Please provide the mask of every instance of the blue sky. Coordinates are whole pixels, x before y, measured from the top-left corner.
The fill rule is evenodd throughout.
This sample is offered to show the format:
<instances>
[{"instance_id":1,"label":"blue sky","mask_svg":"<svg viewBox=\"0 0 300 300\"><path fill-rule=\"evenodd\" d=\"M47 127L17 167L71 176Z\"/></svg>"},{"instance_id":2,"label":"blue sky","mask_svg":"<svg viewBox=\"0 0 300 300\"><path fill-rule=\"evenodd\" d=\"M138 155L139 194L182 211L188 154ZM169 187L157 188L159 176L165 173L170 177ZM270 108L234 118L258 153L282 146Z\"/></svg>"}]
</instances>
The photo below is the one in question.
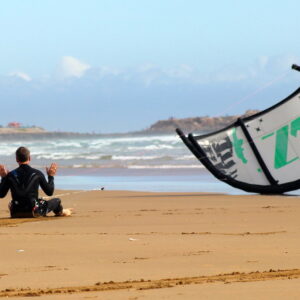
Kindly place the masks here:
<instances>
[{"instance_id":1,"label":"blue sky","mask_svg":"<svg viewBox=\"0 0 300 300\"><path fill-rule=\"evenodd\" d=\"M300 74L290 71L291 63L300 63L300 45L297 41L300 27L298 20L299 1L222 1L166 0L162 1L134 0L121 1L45 0L11 0L1 2L0 19L1 45L0 68L0 98L2 110L1 124L16 120L28 125L35 124L51 130L110 132L137 130L148 127L157 120L166 118L241 113L249 108L263 109L282 99L298 87ZM269 86L257 93L264 86Z\"/></svg>"}]
</instances>

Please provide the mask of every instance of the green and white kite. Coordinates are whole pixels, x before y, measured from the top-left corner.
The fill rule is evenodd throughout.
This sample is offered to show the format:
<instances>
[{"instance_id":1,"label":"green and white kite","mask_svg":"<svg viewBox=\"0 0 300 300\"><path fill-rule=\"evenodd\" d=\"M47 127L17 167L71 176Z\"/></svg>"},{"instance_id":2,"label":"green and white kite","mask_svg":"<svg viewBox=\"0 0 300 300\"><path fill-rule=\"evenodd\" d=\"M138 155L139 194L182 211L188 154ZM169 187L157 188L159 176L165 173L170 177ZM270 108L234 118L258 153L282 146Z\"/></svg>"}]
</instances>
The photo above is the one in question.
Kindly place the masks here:
<instances>
[{"instance_id":1,"label":"green and white kite","mask_svg":"<svg viewBox=\"0 0 300 300\"><path fill-rule=\"evenodd\" d=\"M249 192L269 194L279 194L300 188L300 88L285 99L273 106L263 111L249 117L243 118L239 118L236 122L225 128L209 134L197 136L191 133L187 137L178 127L177 132L185 144L191 151L212 174L220 180L225 182L232 186ZM299 71L300 67L293 65L292 68Z\"/></svg>"}]
</instances>

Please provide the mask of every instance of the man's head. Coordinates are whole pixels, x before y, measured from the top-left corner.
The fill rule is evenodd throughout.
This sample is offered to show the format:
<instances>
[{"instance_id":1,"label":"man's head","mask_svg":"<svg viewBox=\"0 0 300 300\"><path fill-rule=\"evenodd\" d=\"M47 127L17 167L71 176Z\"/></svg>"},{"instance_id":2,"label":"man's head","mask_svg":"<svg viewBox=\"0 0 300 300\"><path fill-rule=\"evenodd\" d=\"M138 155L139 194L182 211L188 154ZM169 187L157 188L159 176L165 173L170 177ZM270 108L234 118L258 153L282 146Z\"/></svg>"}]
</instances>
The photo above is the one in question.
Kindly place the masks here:
<instances>
[{"instance_id":1,"label":"man's head","mask_svg":"<svg viewBox=\"0 0 300 300\"><path fill-rule=\"evenodd\" d=\"M16 151L16 161L20 164L29 163L30 161L30 151L25 147L19 147Z\"/></svg>"}]
</instances>

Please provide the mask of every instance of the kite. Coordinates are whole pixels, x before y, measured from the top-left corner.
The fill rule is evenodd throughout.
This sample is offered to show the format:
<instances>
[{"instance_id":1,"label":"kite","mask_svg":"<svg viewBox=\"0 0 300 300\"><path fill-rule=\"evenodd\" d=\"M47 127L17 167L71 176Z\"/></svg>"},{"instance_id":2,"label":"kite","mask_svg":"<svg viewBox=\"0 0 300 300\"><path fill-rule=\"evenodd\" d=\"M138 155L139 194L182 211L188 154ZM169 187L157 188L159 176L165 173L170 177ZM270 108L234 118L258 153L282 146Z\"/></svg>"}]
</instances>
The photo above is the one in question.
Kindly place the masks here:
<instances>
[{"instance_id":1,"label":"kite","mask_svg":"<svg viewBox=\"0 0 300 300\"><path fill-rule=\"evenodd\" d=\"M202 135L196 135L192 133L186 136L179 127L175 130L187 147L216 178L234 187L248 192L266 194L281 194L293 190L300 189L300 87L295 92L280 102L265 110L248 117L239 118L232 124L227 127L211 133ZM292 65L293 69L300 71L300 67L296 65Z\"/></svg>"}]
</instances>

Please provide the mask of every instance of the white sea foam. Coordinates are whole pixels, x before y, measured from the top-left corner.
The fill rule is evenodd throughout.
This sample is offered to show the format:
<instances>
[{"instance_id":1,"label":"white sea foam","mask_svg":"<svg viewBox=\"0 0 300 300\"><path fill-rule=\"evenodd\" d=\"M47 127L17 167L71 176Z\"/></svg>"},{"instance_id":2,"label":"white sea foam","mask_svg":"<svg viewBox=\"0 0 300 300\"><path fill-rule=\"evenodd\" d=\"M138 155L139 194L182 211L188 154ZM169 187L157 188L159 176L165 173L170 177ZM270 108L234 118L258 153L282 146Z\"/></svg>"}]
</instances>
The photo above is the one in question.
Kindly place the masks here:
<instances>
[{"instance_id":1,"label":"white sea foam","mask_svg":"<svg viewBox=\"0 0 300 300\"><path fill-rule=\"evenodd\" d=\"M74 159L76 156L71 153L59 153L55 152L57 153L46 154L38 155L37 154L36 159L41 159L58 160L67 160Z\"/></svg>"},{"instance_id":2,"label":"white sea foam","mask_svg":"<svg viewBox=\"0 0 300 300\"><path fill-rule=\"evenodd\" d=\"M112 160L152 160L159 159L162 157L160 156L124 156L114 155L113 157L112 155Z\"/></svg>"},{"instance_id":3,"label":"white sea foam","mask_svg":"<svg viewBox=\"0 0 300 300\"><path fill-rule=\"evenodd\" d=\"M80 158L82 158L90 160L98 160L102 157L98 155L88 155L86 156L80 156Z\"/></svg>"},{"instance_id":4,"label":"white sea foam","mask_svg":"<svg viewBox=\"0 0 300 300\"><path fill-rule=\"evenodd\" d=\"M82 164L75 164L71 166L74 168L81 168L85 166Z\"/></svg>"},{"instance_id":5,"label":"white sea foam","mask_svg":"<svg viewBox=\"0 0 300 300\"><path fill-rule=\"evenodd\" d=\"M128 169L200 169L204 168L204 166L200 164L198 165L134 165L128 166Z\"/></svg>"},{"instance_id":6,"label":"white sea foam","mask_svg":"<svg viewBox=\"0 0 300 300\"><path fill-rule=\"evenodd\" d=\"M187 149L179 138L175 135L157 136L112 137L99 138L67 139L34 140L20 143L19 141L9 142L0 142L0 161L12 163L14 160L14 155L15 151L19 146L24 145L30 149L33 161L37 165L44 165L56 160L61 167L87 167L89 166L99 168L104 167L145 168L164 168L165 165L176 168L183 168L176 165L182 160L187 167L192 168L195 161L194 155L187 155Z\"/></svg>"},{"instance_id":7,"label":"white sea foam","mask_svg":"<svg viewBox=\"0 0 300 300\"><path fill-rule=\"evenodd\" d=\"M176 157L175 160L194 160L195 158L195 156L191 155L184 155L182 156Z\"/></svg>"}]
</instances>

